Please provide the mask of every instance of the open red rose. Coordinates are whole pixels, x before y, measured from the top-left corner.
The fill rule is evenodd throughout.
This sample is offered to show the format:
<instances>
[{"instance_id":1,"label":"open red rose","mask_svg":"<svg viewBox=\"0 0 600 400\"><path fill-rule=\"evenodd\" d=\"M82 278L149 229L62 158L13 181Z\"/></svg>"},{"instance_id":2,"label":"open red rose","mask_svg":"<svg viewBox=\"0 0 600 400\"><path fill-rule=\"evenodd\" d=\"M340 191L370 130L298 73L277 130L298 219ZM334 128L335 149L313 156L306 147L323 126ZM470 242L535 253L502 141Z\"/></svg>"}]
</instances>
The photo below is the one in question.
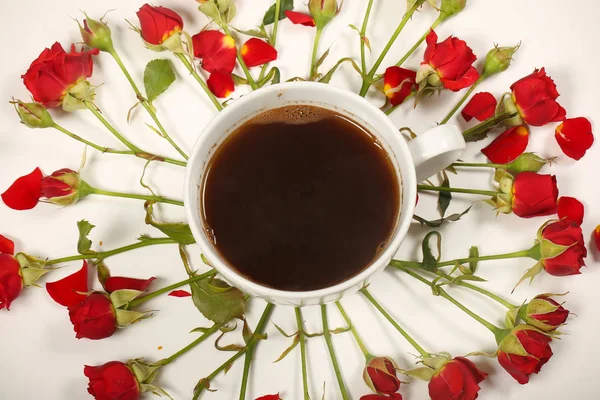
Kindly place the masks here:
<instances>
[{"instance_id":1,"label":"open red rose","mask_svg":"<svg viewBox=\"0 0 600 400\"><path fill-rule=\"evenodd\" d=\"M525 126L516 126L508 129L497 137L491 144L481 150L481 151L492 163L501 164L506 164L511 162L518 158L526 149L529 141L529 129Z\"/></svg>"},{"instance_id":2,"label":"open red rose","mask_svg":"<svg viewBox=\"0 0 600 400\"><path fill-rule=\"evenodd\" d=\"M556 129L555 134L556 139L563 152L569 157L578 160L582 158L594 142L594 138L590 121L580 116L579 118L567 119L562 122Z\"/></svg>"},{"instance_id":3,"label":"open red rose","mask_svg":"<svg viewBox=\"0 0 600 400\"><path fill-rule=\"evenodd\" d=\"M542 248L542 254L551 253L544 251L544 246L566 246L563 252L553 257L542 258L543 268L550 274L554 276L564 276L580 274L581 267L585 266L584 258L588 255L583 238L582 230L580 226L574 222L566 219L555 222L549 224L542 229L541 236L544 240L540 244Z\"/></svg>"},{"instance_id":4,"label":"open red rose","mask_svg":"<svg viewBox=\"0 0 600 400\"><path fill-rule=\"evenodd\" d=\"M12 241L0 235L0 304L0 310L5 309L10 310L10 305L21 293L24 286L19 262L13 257L14 245Z\"/></svg>"},{"instance_id":5,"label":"open red rose","mask_svg":"<svg viewBox=\"0 0 600 400\"><path fill-rule=\"evenodd\" d=\"M216 71L211 74L207 80L207 85L210 91L218 98L224 98L228 97L232 94L235 89L235 84L231 75L231 74L224 73Z\"/></svg>"},{"instance_id":6,"label":"open red rose","mask_svg":"<svg viewBox=\"0 0 600 400\"><path fill-rule=\"evenodd\" d=\"M572 197L563 196L558 199L557 208L557 213L560 220L565 219L570 220L574 222L579 225L581 225L583 221L584 215L584 205L578 200Z\"/></svg>"},{"instance_id":7,"label":"open red rose","mask_svg":"<svg viewBox=\"0 0 600 400\"><path fill-rule=\"evenodd\" d=\"M483 121L493 116L497 105L496 99L490 92L480 92L473 96L461 113L465 121L469 122L473 117L479 121Z\"/></svg>"},{"instance_id":8,"label":"open red rose","mask_svg":"<svg viewBox=\"0 0 600 400\"><path fill-rule=\"evenodd\" d=\"M401 382L397 377L396 369L392 360L387 357L375 357L368 362L363 373L363 378L368 386L374 391L380 394L392 394L397 392L400 388Z\"/></svg>"},{"instance_id":9,"label":"open red rose","mask_svg":"<svg viewBox=\"0 0 600 400\"><path fill-rule=\"evenodd\" d=\"M512 94L512 99L516 105L519 113L524 122L530 125L537 126L542 126L551 122L555 122L564 120L566 115L566 110L555 101L559 96L555 83L546 73L544 67L540 70L536 70L531 74L517 81L511 86Z\"/></svg>"},{"instance_id":10,"label":"open red rose","mask_svg":"<svg viewBox=\"0 0 600 400\"><path fill-rule=\"evenodd\" d=\"M432 29L426 39L427 44L422 65L426 65L432 68L439 78L443 87L453 91L457 91L470 86L479 78L479 74L472 64L476 61L477 58L470 47L461 39L451 36L442 42L438 43L438 36Z\"/></svg>"},{"instance_id":11,"label":"open red rose","mask_svg":"<svg viewBox=\"0 0 600 400\"><path fill-rule=\"evenodd\" d=\"M527 218L555 214L557 209L558 190L555 176L539 174L532 172L523 172L515 175L512 191L512 196L511 200L512 206L512 210L518 217Z\"/></svg>"},{"instance_id":12,"label":"open red rose","mask_svg":"<svg viewBox=\"0 0 600 400\"><path fill-rule=\"evenodd\" d=\"M309 15L289 10L285 10L285 14L288 19L294 24L297 24L310 27L315 27L315 20Z\"/></svg>"},{"instance_id":13,"label":"open red rose","mask_svg":"<svg viewBox=\"0 0 600 400\"><path fill-rule=\"evenodd\" d=\"M26 87L31 93L35 101L41 103L48 108L52 108L60 106L63 99L71 87L91 76L93 71L93 64L92 55L100 54L98 49L93 49L89 51L79 52L75 51L75 45L72 45L70 53L66 53L60 43L55 42L50 49L46 48L30 66L26 73L22 76L23 82Z\"/></svg>"},{"instance_id":14,"label":"open red rose","mask_svg":"<svg viewBox=\"0 0 600 400\"><path fill-rule=\"evenodd\" d=\"M100 366L84 366L84 375L89 379L88 392L97 400L137 400L141 398L139 384L132 370L125 364L121 362L113 361Z\"/></svg>"},{"instance_id":15,"label":"open red rose","mask_svg":"<svg viewBox=\"0 0 600 400\"><path fill-rule=\"evenodd\" d=\"M168 8L159 6L152 6L148 4L144 4L136 13L140 23L140 32L143 40L152 45L160 45L175 33L182 31L183 27L183 20L176 12Z\"/></svg>"},{"instance_id":16,"label":"open red rose","mask_svg":"<svg viewBox=\"0 0 600 400\"><path fill-rule=\"evenodd\" d=\"M371 394L365 395L360 397L360 400L403 400L402 394L398 393L394 393L389 395Z\"/></svg>"},{"instance_id":17,"label":"open red rose","mask_svg":"<svg viewBox=\"0 0 600 400\"><path fill-rule=\"evenodd\" d=\"M276 60L278 55L277 50L265 41L257 38L251 38L243 45L240 51L245 64L249 67L259 66L270 62Z\"/></svg>"},{"instance_id":18,"label":"open red rose","mask_svg":"<svg viewBox=\"0 0 600 400\"><path fill-rule=\"evenodd\" d=\"M389 100L391 105L394 106L398 105L404 102L407 97L411 94L415 85L416 72L411 70L406 69L395 66L393 66L386 69L384 76L384 93Z\"/></svg>"},{"instance_id":19,"label":"open red rose","mask_svg":"<svg viewBox=\"0 0 600 400\"><path fill-rule=\"evenodd\" d=\"M569 315L569 311L565 309L562 305L557 302L548 295L538 295L525 306L524 313L524 319L526 323L536 328L545 332L551 332L557 329L565 323Z\"/></svg>"},{"instance_id":20,"label":"open red rose","mask_svg":"<svg viewBox=\"0 0 600 400\"><path fill-rule=\"evenodd\" d=\"M236 46L233 38L217 30L206 30L197 34L192 37L195 57L202 59L201 65L204 70L210 73L217 71L226 74L231 74L235 66L236 60Z\"/></svg>"},{"instance_id":21,"label":"open red rose","mask_svg":"<svg viewBox=\"0 0 600 400\"><path fill-rule=\"evenodd\" d=\"M547 363L553 354L549 344L552 339L548 336L539 332L533 328L527 325L519 325L499 343L498 360L501 366L516 380L521 384L525 384L529 382L529 375L539 373L543 365Z\"/></svg>"},{"instance_id":22,"label":"open red rose","mask_svg":"<svg viewBox=\"0 0 600 400\"><path fill-rule=\"evenodd\" d=\"M474 400L478 397L478 393L480 389L479 385L488 375L478 369L474 363L463 357L456 357L442 367L433 377L429 383L429 394L432 400L447 400L451 399Z\"/></svg>"}]
</instances>

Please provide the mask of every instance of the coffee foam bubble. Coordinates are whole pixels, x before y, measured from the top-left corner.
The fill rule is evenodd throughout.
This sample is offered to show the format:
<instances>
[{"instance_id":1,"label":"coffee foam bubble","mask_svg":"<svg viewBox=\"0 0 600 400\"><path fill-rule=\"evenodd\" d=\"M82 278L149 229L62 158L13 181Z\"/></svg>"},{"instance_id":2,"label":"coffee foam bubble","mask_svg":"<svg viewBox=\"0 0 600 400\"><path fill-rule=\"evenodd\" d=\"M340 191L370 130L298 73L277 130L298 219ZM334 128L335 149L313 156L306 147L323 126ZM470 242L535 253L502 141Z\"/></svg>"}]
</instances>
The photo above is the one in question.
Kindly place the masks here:
<instances>
[{"instance_id":1,"label":"coffee foam bubble","mask_svg":"<svg viewBox=\"0 0 600 400\"><path fill-rule=\"evenodd\" d=\"M332 111L318 107L307 105L292 105L266 111L251 119L248 123L255 124L266 124L281 123L299 125L313 123L331 117L334 113Z\"/></svg>"}]
</instances>

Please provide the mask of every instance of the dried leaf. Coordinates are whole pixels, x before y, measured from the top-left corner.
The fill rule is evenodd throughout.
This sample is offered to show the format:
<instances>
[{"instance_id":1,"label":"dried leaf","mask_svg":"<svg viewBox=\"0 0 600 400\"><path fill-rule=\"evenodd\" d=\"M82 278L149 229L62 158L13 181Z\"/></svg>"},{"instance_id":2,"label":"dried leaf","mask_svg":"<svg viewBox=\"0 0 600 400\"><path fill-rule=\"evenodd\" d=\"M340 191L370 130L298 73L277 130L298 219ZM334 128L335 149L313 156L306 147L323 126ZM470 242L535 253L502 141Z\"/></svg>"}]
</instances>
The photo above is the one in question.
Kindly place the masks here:
<instances>
[{"instance_id":1,"label":"dried leaf","mask_svg":"<svg viewBox=\"0 0 600 400\"><path fill-rule=\"evenodd\" d=\"M300 342L300 336L298 335L296 335L293 340L292 344L279 356L280 357L273 362L276 363L284 359Z\"/></svg>"},{"instance_id":2,"label":"dried leaf","mask_svg":"<svg viewBox=\"0 0 600 400\"><path fill-rule=\"evenodd\" d=\"M248 36L255 37L267 40L269 39L269 36L264 27L264 25L262 25L256 29L243 30L235 28L232 28L237 32Z\"/></svg>"},{"instance_id":3,"label":"dried leaf","mask_svg":"<svg viewBox=\"0 0 600 400\"><path fill-rule=\"evenodd\" d=\"M146 92L147 100L151 103L169 87L176 79L173 69L169 60L165 59L156 59L149 62L145 68L144 77L144 84Z\"/></svg>"},{"instance_id":4,"label":"dried leaf","mask_svg":"<svg viewBox=\"0 0 600 400\"><path fill-rule=\"evenodd\" d=\"M453 222L457 221L466 214L470 211L471 207L460 213L453 214L447 217L443 218L437 220L429 221L417 215L413 215L413 219L419 222L422 226L425 225L432 228L436 228L442 225L447 222Z\"/></svg>"},{"instance_id":5,"label":"dried leaf","mask_svg":"<svg viewBox=\"0 0 600 400\"><path fill-rule=\"evenodd\" d=\"M422 243L423 259L422 264L424 269L431 272L435 272L437 268L437 263L439 262L441 255L441 244L442 238L440 233L436 231L432 231L425 236ZM430 240L434 235L437 239L437 248L438 256L436 257L434 256L430 247Z\"/></svg>"},{"instance_id":6,"label":"dried leaf","mask_svg":"<svg viewBox=\"0 0 600 400\"><path fill-rule=\"evenodd\" d=\"M324 76L319 79L319 82L324 83L329 83L337 69L345 62L351 62L355 70L357 70L362 76L362 71L361 73L360 69L353 59L349 57L346 57L339 60Z\"/></svg>"}]
</instances>

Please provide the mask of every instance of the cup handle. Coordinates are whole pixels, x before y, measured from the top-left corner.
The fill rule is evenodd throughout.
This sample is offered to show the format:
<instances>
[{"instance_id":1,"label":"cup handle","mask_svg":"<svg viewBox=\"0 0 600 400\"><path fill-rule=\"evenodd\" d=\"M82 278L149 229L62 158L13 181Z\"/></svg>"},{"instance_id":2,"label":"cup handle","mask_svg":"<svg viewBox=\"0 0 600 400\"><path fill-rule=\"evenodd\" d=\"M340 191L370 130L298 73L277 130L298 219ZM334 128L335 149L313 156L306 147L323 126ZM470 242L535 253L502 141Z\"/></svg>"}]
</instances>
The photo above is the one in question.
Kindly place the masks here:
<instances>
[{"instance_id":1,"label":"cup handle","mask_svg":"<svg viewBox=\"0 0 600 400\"><path fill-rule=\"evenodd\" d=\"M415 138L411 140L408 144L416 169L417 182L419 183L425 180L439 172L460 158L464 152L466 147L466 143L460 130L454 125L443 124L431 129Z\"/></svg>"}]
</instances>

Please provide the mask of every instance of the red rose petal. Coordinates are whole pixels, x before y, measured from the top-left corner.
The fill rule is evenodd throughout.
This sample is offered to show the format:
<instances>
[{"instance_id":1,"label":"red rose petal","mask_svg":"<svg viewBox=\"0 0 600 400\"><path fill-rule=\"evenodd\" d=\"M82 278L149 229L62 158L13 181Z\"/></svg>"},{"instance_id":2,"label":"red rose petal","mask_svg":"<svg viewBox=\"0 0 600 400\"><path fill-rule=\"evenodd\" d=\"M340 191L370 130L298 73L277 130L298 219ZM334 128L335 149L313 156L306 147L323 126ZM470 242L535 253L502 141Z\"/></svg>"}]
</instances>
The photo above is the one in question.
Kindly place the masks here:
<instances>
[{"instance_id":1,"label":"red rose petal","mask_svg":"<svg viewBox=\"0 0 600 400\"><path fill-rule=\"evenodd\" d=\"M104 288L107 292L111 293L117 290L129 289L134 290L145 292L149 286L156 278L152 277L148 279L139 279L124 277L108 277L103 284Z\"/></svg>"},{"instance_id":2,"label":"red rose petal","mask_svg":"<svg viewBox=\"0 0 600 400\"><path fill-rule=\"evenodd\" d=\"M360 400L403 400L402 395L399 393L396 393L389 395L371 394L365 395L361 397L360 396Z\"/></svg>"},{"instance_id":3,"label":"red rose petal","mask_svg":"<svg viewBox=\"0 0 600 400\"><path fill-rule=\"evenodd\" d=\"M268 63L277 59L278 51L265 41L257 38L251 38L242 46L241 51L242 57L245 63L248 67L252 67L262 65Z\"/></svg>"},{"instance_id":4,"label":"red rose petal","mask_svg":"<svg viewBox=\"0 0 600 400\"><path fill-rule=\"evenodd\" d=\"M226 74L221 72L215 71L210 76L207 81L207 84L210 90L216 97L221 98L225 98L231 95L235 89L235 84L231 75L232 74Z\"/></svg>"},{"instance_id":5,"label":"red rose petal","mask_svg":"<svg viewBox=\"0 0 600 400\"><path fill-rule=\"evenodd\" d=\"M504 164L512 162L524 152L528 144L529 136L529 132L527 126L519 126L508 129L500 135L489 145L480 151L493 163L498 164Z\"/></svg>"},{"instance_id":6,"label":"red rose petal","mask_svg":"<svg viewBox=\"0 0 600 400\"><path fill-rule=\"evenodd\" d=\"M405 99L410 95L415 84L416 72L396 66L393 66L386 69L384 76L384 93L388 98L392 106L398 105L404 102Z\"/></svg>"},{"instance_id":7,"label":"red rose petal","mask_svg":"<svg viewBox=\"0 0 600 400\"><path fill-rule=\"evenodd\" d=\"M0 254L8 254L13 255L14 253L14 242L11 240L0 234Z\"/></svg>"},{"instance_id":8,"label":"red rose petal","mask_svg":"<svg viewBox=\"0 0 600 400\"><path fill-rule=\"evenodd\" d=\"M556 128L555 137L560 147L567 156L576 160L580 159L585 155L587 150L591 147L594 141L591 124L589 120L580 116L579 118L568 119L564 121Z\"/></svg>"},{"instance_id":9,"label":"red rose petal","mask_svg":"<svg viewBox=\"0 0 600 400\"><path fill-rule=\"evenodd\" d=\"M19 178L1 195L2 199L7 206L15 210L26 210L34 208L37 204L41 195L41 182L43 175L40 169L37 168L29 174Z\"/></svg>"},{"instance_id":10,"label":"red rose petal","mask_svg":"<svg viewBox=\"0 0 600 400\"><path fill-rule=\"evenodd\" d=\"M184 290L176 290L171 292L167 295L169 296L182 298L183 297L191 297L192 295L192 294Z\"/></svg>"},{"instance_id":11,"label":"red rose petal","mask_svg":"<svg viewBox=\"0 0 600 400\"><path fill-rule=\"evenodd\" d=\"M558 199L557 208L557 212L559 219L566 219L574 222L581 226L584 216L584 205L578 200L572 197L563 196Z\"/></svg>"},{"instance_id":12,"label":"red rose petal","mask_svg":"<svg viewBox=\"0 0 600 400\"><path fill-rule=\"evenodd\" d=\"M299 24L304 26L313 27L316 25L314 20L311 16L306 14L288 10L285 10L285 14L290 21L294 24Z\"/></svg>"},{"instance_id":13,"label":"red rose petal","mask_svg":"<svg viewBox=\"0 0 600 400\"><path fill-rule=\"evenodd\" d=\"M202 59L202 68L210 73L217 71L229 74L233 71L236 61L236 49L235 42L233 38L219 31L213 30L206 30L197 34L192 37L195 57Z\"/></svg>"},{"instance_id":14,"label":"red rose petal","mask_svg":"<svg viewBox=\"0 0 600 400\"><path fill-rule=\"evenodd\" d=\"M598 225L594 231L593 234L594 240L596 247L597 250L600 251L600 225Z\"/></svg>"},{"instance_id":15,"label":"red rose petal","mask_svg":"<svg viewBox=\"0 0 600 400\"><path fill-rule=\"evenodd\" d=\"M465 107L461 113L465 121L469 122L472 118L476 118L479 121L483 121L489 118L494 114L497 103L496 99L490 92L480 92L473 97Z\"/></svg>"},{"instance_id":16,"label":"red rose petal","mask_svg":"<svg viewBox=\"0 0 600 400\"><path fill-rule=\"evenodd\" d=\"M262 396L256 399L257 400L280 400L279 394L277 393L278 394L274 394Z\"/></svg>"},{"instance_id":17,"label":"red rose petal","mask_svg":"<svg viewBox=\"0 0 600 400\"><path fill-rule=\"evenodd\" d=\"M46 283L46 289L49 294L57 303L66 307L72 307L81 304L86 299L87 295L81 293L88 292L88 264L84 259L82 268L78 271L58 281Z\"/></svg>"},{"instance_id":18,"label":"red rose petal","mask_svg":"<svg viewBox=\"0 0 600 400\"><path fill-rule=\"evenodd\" d=\"M455 92L465 88L473 85L479 78L479 73L475 68L471 66L464 75L455 80L450 79L441 77L441 81L445 88Z\"/></svg>"}]
</instances>

